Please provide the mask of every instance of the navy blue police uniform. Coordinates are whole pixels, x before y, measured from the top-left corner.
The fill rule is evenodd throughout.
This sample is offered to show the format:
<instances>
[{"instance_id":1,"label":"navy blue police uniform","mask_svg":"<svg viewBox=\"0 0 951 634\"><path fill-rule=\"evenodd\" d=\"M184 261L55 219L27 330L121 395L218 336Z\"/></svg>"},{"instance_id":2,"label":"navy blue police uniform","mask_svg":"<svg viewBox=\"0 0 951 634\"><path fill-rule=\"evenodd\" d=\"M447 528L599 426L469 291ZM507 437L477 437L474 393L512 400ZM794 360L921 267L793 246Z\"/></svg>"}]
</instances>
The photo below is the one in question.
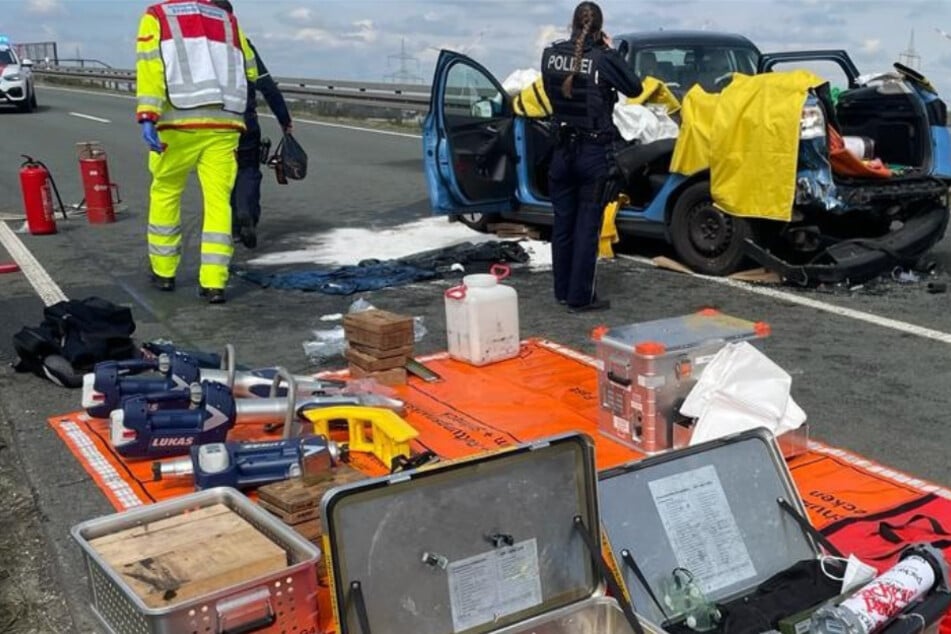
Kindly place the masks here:
<instances>
[{"instance_id":1,"label":"navy blue police uniform","mask_svg":"<svg viewBox=\"0 0 951 634\"><path fill-rule=\"evenodd\" d=\"M259 222L261 214L260 198L262 177L261 166L262 141L260 124L258 120L256 91L260 92L284 130L292 123L287 105L279 89L254 46L249 42L250 47L254 52L257 65L258 77L257 81L248 83L248 101L245 117L246 130L240 137L237 154L238 170L231 201L232 205L234 234L241 236L241 240L249 247L255 246L256 238L253 229Z\"/></svg>"},{"instance_id":2,"label":"navy blue police uniform","mask_svg":"<svg viewBox=\"0 0 951 634\"><path fill-rule=\"evenodd\" d=\"M556 146L549 174L550 196L555 216L552 237L554 291L556 300L578 310L597 307L595 284L599 237L606 200L604 195L613 143L620 138L611 116L619 92L632 98L642 93L641 82L617 51L590 37L584 43L583 55L573 80L571 98L562 94L562 84L574 68L574 44L570 39L554 43L543 52L542 73L545 91L552 105Z\"/></svg>"}]
</instances>

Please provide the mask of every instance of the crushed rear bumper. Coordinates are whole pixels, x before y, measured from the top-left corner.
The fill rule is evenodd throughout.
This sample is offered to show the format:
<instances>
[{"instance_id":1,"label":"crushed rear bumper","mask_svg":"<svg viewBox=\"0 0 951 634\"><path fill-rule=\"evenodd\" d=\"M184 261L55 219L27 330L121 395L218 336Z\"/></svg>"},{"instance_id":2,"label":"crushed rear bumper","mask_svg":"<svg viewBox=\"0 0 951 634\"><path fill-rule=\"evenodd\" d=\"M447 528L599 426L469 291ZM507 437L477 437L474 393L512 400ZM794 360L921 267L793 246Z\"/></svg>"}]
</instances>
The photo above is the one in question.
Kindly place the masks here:
<instances>
[{"instance_id":1,"label":"crushed rear bumper","mask_svg":"<svg viewBox=\"0 0 951 634\"><path fill-rule=\"evenodd\" d=\"M762 266L779 274L789 283L807 286L821 283L832 284L848 281L854 284L875 277L896 266L909 266L914 264L928 251L943 238L949 221L948 207L937 205L908 219L901 228L879 238L865 238L842 241L829 247L809 264L791 264L773 254L768 250L748 239L745 246L746 254Z\"/></svg>"}]
</instances>

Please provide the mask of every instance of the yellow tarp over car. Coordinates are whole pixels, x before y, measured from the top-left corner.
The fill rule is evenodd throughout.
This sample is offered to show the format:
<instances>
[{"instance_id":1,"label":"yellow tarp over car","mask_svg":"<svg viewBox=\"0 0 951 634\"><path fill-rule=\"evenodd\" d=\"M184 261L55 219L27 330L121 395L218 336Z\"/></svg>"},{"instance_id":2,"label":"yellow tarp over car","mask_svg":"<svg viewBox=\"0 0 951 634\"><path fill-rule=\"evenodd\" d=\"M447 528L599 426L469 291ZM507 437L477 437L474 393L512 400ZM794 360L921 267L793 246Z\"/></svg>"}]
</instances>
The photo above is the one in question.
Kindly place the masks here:
<instances>
[{"instance_id":1,"label":"yellow tarp over car","mask_svg":"<svg viewBox=\"0 0 951 634\"><path fill-rule=\"evenodd\" d=\"M627 97L627 104L642 105L650 103L664 105L667 109L667 114L671 115L677 112L681 109L681 104L673 93L666 84L662 80L648 76L642 79L642 93L636 97Z\"/></svg>"},{"instance_id":2,"label":"yellow tarp over car","mask_svg":"<svg viewBox=\"0 0 951 634\"><path fill-rule=\"evenodd\" d=\"M735 74L730 85L720 95L711 95L696 85L684 98L681 131L671 163L671 172L689 175L709 167L711 178L711 194L716 206L733 215L787 221L791 220L795 191L801 115L809 90L826 82L809 71L798 70L750 76Z\"/></svg>"}]
</instances>

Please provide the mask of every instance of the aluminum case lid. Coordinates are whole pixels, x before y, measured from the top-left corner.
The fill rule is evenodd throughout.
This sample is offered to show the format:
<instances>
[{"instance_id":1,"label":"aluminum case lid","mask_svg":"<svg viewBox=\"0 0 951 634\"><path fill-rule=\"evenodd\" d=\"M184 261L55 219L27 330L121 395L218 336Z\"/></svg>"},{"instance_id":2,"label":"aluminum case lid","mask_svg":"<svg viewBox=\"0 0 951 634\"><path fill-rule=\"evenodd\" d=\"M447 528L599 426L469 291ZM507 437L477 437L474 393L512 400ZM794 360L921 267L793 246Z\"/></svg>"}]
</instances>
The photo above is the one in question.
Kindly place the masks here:
<instances>
[{"instance_id":1,"label":"aluminum case lid","mask_svg":"<svg viewBox=\"0 0 951 634\"><path fill-rule=\"evenodd\" d=\"M708 600L718 602L731 600L745 594L769 578L797 562L818 557L818 547L777 500L783 498L803 517L807 515L776 442L766 429L756 429L678 451L674 451L602 472L598 484L602 525L626 587L637 611L658 625L681 617L665 605L663 614L621 554L628 550L659 601L664 604L663 582L679 567L690 570Z\"/></svg>"},{"instance_id":2,"label":"aluminum case lid","mask_svg":"<svg viewBox=\"0 0 951 634\"><path fill-rule=\"evenodd\" d=\"M482 634L590 597L602 589L594 561L574 523L580 515L594 543L600 543L593 441L584 434L569 434L470 460L343 486L329 491L322 500L322 517L335 604L342 615L339 634ZM365 603L369 630L360 626L355 583Z\"/></svg>"},{"instance_id":3,"label":"aluminum case lid","mask_svg":"<svg viewBox=\"0 0 951 634\"><path fill-rule=\"evenodd\" d=\"M768 332L768 326L761 322L754 322L727 315L711 309L678 317L632 324L610 328L603 334L602 341L613 346L634 351L638 344L651 343L660 343L667 353L687 349L713 341L722 341L726 343L765 336Z\"/></svg>"}]
</instances>

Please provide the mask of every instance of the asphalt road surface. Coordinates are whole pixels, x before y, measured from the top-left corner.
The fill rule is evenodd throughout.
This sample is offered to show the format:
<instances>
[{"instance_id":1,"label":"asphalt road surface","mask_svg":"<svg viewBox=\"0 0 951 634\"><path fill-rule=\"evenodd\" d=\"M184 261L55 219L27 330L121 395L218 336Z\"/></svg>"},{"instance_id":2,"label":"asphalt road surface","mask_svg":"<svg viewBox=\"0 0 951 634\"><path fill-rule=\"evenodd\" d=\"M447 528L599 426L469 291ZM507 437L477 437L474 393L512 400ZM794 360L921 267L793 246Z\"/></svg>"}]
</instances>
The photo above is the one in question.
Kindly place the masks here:
<instances>
[{"instance_id":1,"label":"asphalt road surface","mask_svg":"<svg viewBox=\"0 0 951 634\"><path fill-rule=\"evenodd\" d=\"M923 284L880 283L859 289L790 290L769 294L656 269L635 260L619 259L601 265L601 290L614 304L608 313L579 316L565 314L550 297L550 273L517 269L510 282L519 292L522 336L541 336L592 353L588 332L598 323L621 324L680 315L709 305L745 318L769 321L774 331L764 350L793 376L793 396L809 415L813 436L937 483L951 485L951 427L946 423L951 405L951 322L948 295L928 295ZM59 222L61 232L52 236L20 236L68 297L98 295L133 307L139 340L163 336L182 344L213 350L236 343L242 364L283 365L296 372L316 371L300 347L324 314L345 312L353 298L263 289L235 279L226 305L211 307L196 298L200 195L194 182L186 195L184 257L176 294L161 294L149 288L144 238L148 180L145 149L132 118L133 102L126 97L43 88L39 89L40 112L30 115L0 111L0 216L21 214L17 172L24 153L48 164L68 205L82 199L74 144L92 139L106 144L112 180L119 184L124 206L118 223L91 227L81 216ZM12 371L10 337L18 328L40 322L43 303L21 274L0 275L0 619L0 632L96 632L88 607L88 584L79 551L68 535L70 526L113 510L47 425L47 417L79 409L79 394ZM309 179L281 187L265 174L265 211L256 252L237 247L236 264L255 256L294 249L308 236L342 227L393 227L429 216L418 138L300 121L295 131L312 158ZM430 334L416 348L423 353L445 348L442 294L448 280L364 295L378 307L424 316ZM946 239L933 253L939 265L938 281L950 281L951 247ZM625 248L632 256L657 246L637 244ZM278 129L273 120L265 122L266 131L276 138ZM0 247L0 262L10 260Z\"/></svg>"}]
</instances>

